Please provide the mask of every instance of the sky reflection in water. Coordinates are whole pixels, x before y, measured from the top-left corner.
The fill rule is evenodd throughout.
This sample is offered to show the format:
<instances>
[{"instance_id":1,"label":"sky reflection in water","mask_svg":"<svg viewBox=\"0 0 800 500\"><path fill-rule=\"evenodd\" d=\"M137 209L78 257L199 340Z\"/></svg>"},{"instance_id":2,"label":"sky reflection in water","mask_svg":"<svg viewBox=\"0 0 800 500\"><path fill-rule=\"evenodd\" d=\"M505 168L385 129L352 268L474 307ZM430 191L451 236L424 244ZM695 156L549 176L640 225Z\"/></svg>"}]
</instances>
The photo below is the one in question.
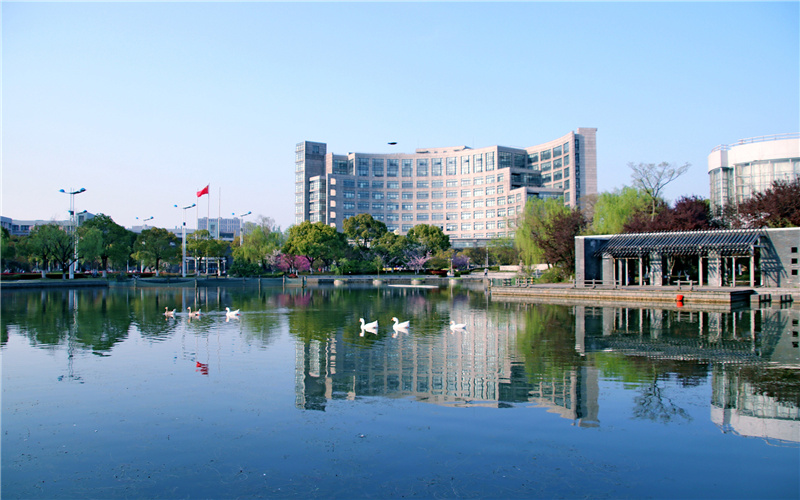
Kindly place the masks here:
<instances>
[{"instance_id":1,"label":"sky reflection in water","mask_svg":"<svg viewBox=\"0 0 800 500\"><path fill-rule=\"evenodd\" d=\"M710 312L529 304L491 300L481 288L404 289L380 288L246 289L130 289L2 292L2 493L4 498L146 497L150 498L271 496L336 497L610 497L797 498L800 464L800 391L797 308ZM361 332L359 318L380 323L377 333ZM393 332L392 316L411 323L408 332ZM224 306L243 310L239 318L226 318ZM188 306L205 312L199 319L184 314ZM450 321L467 324L466 331L450 331ZM176 318L164 318L164 308L177 309Z\"/></svg>"}]
</instances>

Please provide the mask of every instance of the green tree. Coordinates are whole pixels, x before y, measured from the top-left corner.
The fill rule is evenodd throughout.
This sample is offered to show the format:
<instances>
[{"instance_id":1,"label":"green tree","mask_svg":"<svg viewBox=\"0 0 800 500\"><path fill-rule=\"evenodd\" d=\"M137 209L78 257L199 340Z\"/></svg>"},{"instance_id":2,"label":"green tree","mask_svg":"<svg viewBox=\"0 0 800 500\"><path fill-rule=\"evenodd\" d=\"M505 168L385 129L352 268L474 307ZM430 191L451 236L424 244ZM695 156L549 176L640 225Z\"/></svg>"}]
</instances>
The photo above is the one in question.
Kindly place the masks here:
<instances>
[{"instance_id":1,"label":"green tree","mask_svg":"<svg viewBox=\"0 0 800 500\"><path fill-rule=\"evenodd\" d=\"M408 240L404 237L391 232L386 232L373 242L371 249L374 254L381 256L382 260L386 265L391 266L397 265L403 261L406 250L408 246Z\"/></svg>"},{"instance_id":2,"label":"green tree","mask_svg":"<svg viewBox=\"0 0 800 500\"><path fill-rule=\"evenodd\" d=\"M371 246L371 242L379 238L387 231L387 227L383 222L375 220L370 214L364 213L345 219L343 224L344 234L350 239L354 241L361 250L366 250Z\"/></svg>"},{"instance_id":3,"label":"green tree","mask_svg":"<svg viewBox=\"0 0 800 500\"><path fill-rule=\"evenodd\" d=\"M48 266L51 262L60 262L57 252L62 249L66 244L71 245L72 240L71 237L54 223L34 227L30 232L26 242L26 249L29 259L39 264L42 273L42 277L45 277Z\"/></svg>"},{"instance_id":4,"label":"green tree","mask_svg":"<svg viewBox=\"0 0 800 500\"><path fill-rule=\"evenodd\" d=\"M103 214L99 214L93 218L83 223L78 229L80 239L78 247L81 257L88 262L99 260L104 277L108 268L109 259L113 262L124 262L132 251L132 241L131 232L114 222L112 218Z\"/></svg>"},{"instance_id":5,"label":"green tree","mask_svg":"<svg viewBox=\"0 0 800 500\"><path fill-rule=\"evenodd\" d=\"M520 258L520 253L511 237L497 237L489 241L488 248L490 255L490 262L499 265L514 265L518 263Z\"/></svg>"},{"instance_id":6,"label":"green tree","mask_svg":"<svg viewBox=\"0 0 800 500\"><path fill-rule=\"evenodd\" d=\"M161 264L165 262L168 263L179 261L181 252L180 241L175 235L165 229L156 227L143 230L137 238L134 244L134 253L133 255L136 260L144 262L146 266L154 267L156 271L156 275L159 275Z\"/></svg>"},{"instance_id":7,"label":"green tree","mask_svg":"<svg viewBox=\"0 0 800 500\"><path fill-rule=\"evenodd\" d=\"M238 245L234 241L233 256L236 261L242 261L253 264L258 264L261 268L266 269L271 265L270 259L272 255L281 248L284 243L284 236L279 229L274 230L269 227L259 224L254 227Z\"/></svg>"},{"instance_id":8,"label":"green tree","mask_svg":"<svg viewBox=\"0 0 800 500\"><path fill-rule=\"evenodd\" d=\"M312 262L319 260L327 265L344 255L347 245L345 236L334 228L322 222L313 223L305 221L300 224L290 227L288 237L281 250L285 254L306 256Z\"/></svg>"},{"instance_id":9,"label":"green tree","mask_svg":"<svg viewBox=\"0 0 800 500\"><path fill-rule=\"evenodd\" d=\"M432 254L447 250L450 246L450 240L449 236L444 234L443 230L438 226L423 224L418 224L410 229L406 236L409 244L418 248L421 254L426 254L429 252Z\"/></svg>"},{"instance_id":10,"label":"green tree","mask_svg":"<svg viewBox=\"0 0 800 500\"><path fill-rule=\"evenodd\" d=\"M516 241L523 257L528 265L544 262L552 267L557 265L561 272L561 277L565 278L574 272L574 237L580 234L585 226L585 221L579 209L565 206L561 199L533 199L527 204L516 234Z\"/></svg>"},{"instance_id":11,"label":"green tree","mask_svg":"<svg viewBox=\"0 0 800 500\"><path fill-rule=\"evenodd\" d=\"M620 234L628 221L638 213L646 213L651 207L651 200L645 193L627 186L611 192L605 192L600 194L594 206L594 213L591 228L591 234Z\"/></svg>"}]
</instances>

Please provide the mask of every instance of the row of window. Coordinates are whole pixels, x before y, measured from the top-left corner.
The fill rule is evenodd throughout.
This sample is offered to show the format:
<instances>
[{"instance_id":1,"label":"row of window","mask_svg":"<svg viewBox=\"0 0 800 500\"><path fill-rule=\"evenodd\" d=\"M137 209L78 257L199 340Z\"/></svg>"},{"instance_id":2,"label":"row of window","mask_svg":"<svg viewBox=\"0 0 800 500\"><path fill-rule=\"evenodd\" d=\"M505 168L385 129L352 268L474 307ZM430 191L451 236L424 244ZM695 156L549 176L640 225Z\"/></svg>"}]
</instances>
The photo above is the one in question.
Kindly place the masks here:
<instances>
[{"instance_id":1,"label":"row of window","mask_svg":"<svg viewBox=\"0 0 800 500\"><path fill-rule=\"evenodd\" d=\"M371 181L358 179L342 179L341 184L346 188L352 188L357 187L360 189L384 189L384 185L387 189L412 189L416 186L417 189L421 189L464 186L477 185L500 183L504 182L505 174L500 174L483 176L471 178L445 180L436 180L432 181L422 180L417 181L416 184L412 181L391 181L375 180ZM337 185L337 178L331 178L331 186Z\"/></svg>"},{"instance_id":2,"label":"row of window","mask_svg":"<svg viewBox=\"0 0 800 500\"><path fill-rule=\"evenodd\" d=\"M537 163L540 161L544 162L553 158L559 157L563 155L567 155L570 151L570 143L568 142L561 146L557 146L551 149L547 149L539 152L532 153L528 155L528 161L530 164Z\"/></svg>"},{"instance_id":3,"label":"row of window","mask_svg":"<svg viewBox=\"0 0 800 500\"><path fill-rule=\"evenodd\" d=\"M487 219L511 217L522 212L521 208L514 207L502 208L504 209L470 211L446 213L439 212L427 213L371 213L372 217L376 220L384 222L404 221L455 220ZM345 219L355 216L356 212L342 212ZM330 219L336 219L336 212L331 210L330 215ZM380 207L373 206L372 210L381 210Z\"/></svg>"},{"instance_id":4,"label":"row of window","mask_svg":"<svg viewBox=\"0 0 800 500\"><path fill-rule=\"evenodd\" d=\"M522 196L521 193L504 197L469 200L439 202L416 202L416 210L428 210L429 207L434 210L445 208L449 209L462 208L462 209L501 206L508 204L518 203L522 201ZM414 203L408 202L394 202L378 203L372 202L373 208L385 206L387 210L398 210L401 206L403 210L414 210ZM356 202L360 210L365 210L369 208L370 203L365 201L360 202L350 201L346 201L355 198L347 197L342 203L342 207L346 209L351 208L355 208ZM330 202L331 207L336 207L337 203L335 199ZM382 197L373 197L374 200L382 200ZM361 199L367 200L370 198L366 197Z\"/></svg>"},{"instance_id":5,"label":"row of window","mask_svg":"<svg viewBox=\"0 0 800 500\"><path fill-rule=\"evenodd\" d=\"M488 196L492 196L504 193L504 186L496 186L498 187L477 188L470 190L453 191L416 192L416 199L420 200L425 199L459 198L468 198ZM413 192L405 192L361 191L357 192L348 190L342 191L342 198L346 200L358 199L361 200L395 200L399 199L406 200L410 200L415 199ZM324 196L314 195L317 193L312 193L310 200L323 199L324 201ZM516 197L517 201L521 201L521 194L517 192ZM336 190L332 189L331 194L332 198L336 196ZM514 194L507 197L510 203L514 198ZM566 187L567 190L569 186L568 181L565 181ZM506 197L499 197L498 200Z\"/></svg>"}]
</instances>

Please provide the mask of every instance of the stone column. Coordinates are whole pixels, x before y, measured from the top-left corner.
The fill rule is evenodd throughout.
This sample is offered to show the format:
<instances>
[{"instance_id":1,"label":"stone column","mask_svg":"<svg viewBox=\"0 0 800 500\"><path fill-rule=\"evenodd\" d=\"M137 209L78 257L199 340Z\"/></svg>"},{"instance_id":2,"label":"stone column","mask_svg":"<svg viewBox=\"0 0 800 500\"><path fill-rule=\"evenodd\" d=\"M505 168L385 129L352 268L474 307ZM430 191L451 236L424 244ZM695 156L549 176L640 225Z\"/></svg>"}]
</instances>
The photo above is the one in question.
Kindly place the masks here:
<instances>
[{"instance_id":1,"label":"stone column","mask_svg":"<svg viewBox=\"0 0 800 500\"><path fill-rule=\"evenodd\" d=\"M659 252L650 252L650 280L652 285L657 286L663 286L663 280L662 257Z\"/></svg>"},{"instance_id":2,"label":"stone column","mask_svg":"<svg viewBox=\"0 0 800 500\"><path fill-rule=\"evenodd\" d=\"M721 258L718 251L710 251L708 255L708 285L714 287L722 287Z\"/></svg>"},{"instance_id":3,"label":"stone column","mask_svg":"<svg viewBox=\"0 0 800 500\"><path fill-rule=\"evenodd\" d=\"M615 270L614 261L613 257L609 254L603 254L602 259L602 279L604 285L613 285L615 277Z\"/></svg>"}]
</instances>

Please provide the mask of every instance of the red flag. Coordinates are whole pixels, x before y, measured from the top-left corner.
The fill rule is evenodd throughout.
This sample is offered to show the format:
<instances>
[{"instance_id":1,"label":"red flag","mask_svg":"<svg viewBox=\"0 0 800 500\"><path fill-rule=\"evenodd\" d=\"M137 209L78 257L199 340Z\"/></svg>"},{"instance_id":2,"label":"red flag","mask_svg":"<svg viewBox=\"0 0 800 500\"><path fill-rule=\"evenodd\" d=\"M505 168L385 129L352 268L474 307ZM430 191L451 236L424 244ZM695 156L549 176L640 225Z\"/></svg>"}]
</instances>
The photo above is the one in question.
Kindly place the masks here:
<instances>
[{"instance_id":1,"label":"red flag","mask_svg":"<svg viewBox=\"0 0 800 500\"><path fill-rule=\"evenodd\" d=\"M204 195L209 194L209 186L211 185L207 185L206 187L196 193L198 198Z\"/></svg>"}]
</instances>

